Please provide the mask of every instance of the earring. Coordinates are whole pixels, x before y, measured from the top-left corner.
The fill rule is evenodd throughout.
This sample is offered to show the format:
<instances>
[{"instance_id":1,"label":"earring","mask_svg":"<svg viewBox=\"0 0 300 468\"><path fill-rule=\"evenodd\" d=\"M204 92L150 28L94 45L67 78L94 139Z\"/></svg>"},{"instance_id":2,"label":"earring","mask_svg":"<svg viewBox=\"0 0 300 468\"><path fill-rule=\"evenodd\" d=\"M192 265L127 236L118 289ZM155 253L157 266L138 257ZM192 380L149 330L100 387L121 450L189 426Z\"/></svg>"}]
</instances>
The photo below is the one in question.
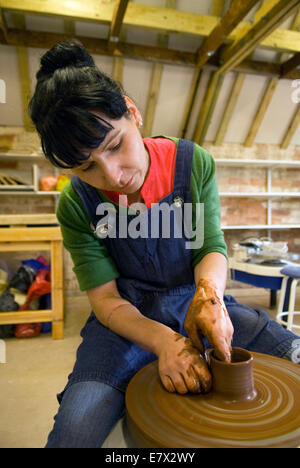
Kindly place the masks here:
<instances>
[{"instance_id":1,"label":"earring","mask_svg":"<svg viewBox=\"0 0 300 468\"><path fill-rule=\"evenodd\" d=\"M138 128L144 127L143 126L143 121L139 121L138 124Z\"/></svg>"}]
</instances>

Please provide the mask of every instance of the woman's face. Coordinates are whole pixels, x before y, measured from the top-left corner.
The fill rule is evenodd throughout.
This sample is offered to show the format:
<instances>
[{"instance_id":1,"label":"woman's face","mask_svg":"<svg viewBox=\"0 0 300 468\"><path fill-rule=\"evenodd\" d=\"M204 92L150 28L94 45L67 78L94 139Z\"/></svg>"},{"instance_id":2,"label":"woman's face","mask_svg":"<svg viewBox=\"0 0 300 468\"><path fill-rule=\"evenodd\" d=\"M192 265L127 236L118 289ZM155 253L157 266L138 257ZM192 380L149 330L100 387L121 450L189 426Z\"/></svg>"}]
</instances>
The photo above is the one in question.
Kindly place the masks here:
<instances>
[{"instance_id":1,"label":"woman's face","mask_svg":"<svg viewBox=\"0 0 300 468\"><path fill-rule=\"evenodd\" d=\"M114 127L106 136L104 141L95 149L91 150L90 154L90 158L81 165L72 170L80 179L92 186L104 190L121 192L128 195L138 192L141 188L144 182L148 172L150 164L150 158L144 144L138 128L141 121L141 116L138 110L132 101L126 97L127 106L130 112L130 116L124 116L119 120L113 120L100 113L94 113L107 121Z\"/></svg>"}]
</instances>

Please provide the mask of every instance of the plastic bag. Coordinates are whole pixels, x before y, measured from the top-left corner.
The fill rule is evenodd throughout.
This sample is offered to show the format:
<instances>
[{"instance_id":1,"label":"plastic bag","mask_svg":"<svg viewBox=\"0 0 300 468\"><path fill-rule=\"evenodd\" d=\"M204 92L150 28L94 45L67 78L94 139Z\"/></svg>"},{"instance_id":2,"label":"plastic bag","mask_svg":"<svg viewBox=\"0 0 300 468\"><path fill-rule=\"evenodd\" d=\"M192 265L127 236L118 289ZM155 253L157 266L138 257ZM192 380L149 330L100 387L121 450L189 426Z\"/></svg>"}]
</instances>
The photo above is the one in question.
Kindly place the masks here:
<instances>
[{"instance_id":1,"label":"plastic bag","mask_svg":"<svg viewBox=\"0 0 300 468\"><path fill-rule=\"evenodd\" d=\"M33 268L28 265L22 265L18 270L17 272L9 282L9 287L15 288L16 289L23 293L27 293L27 292L35 277L36 272Z\"/></svg>"},{"instance_id":2,"label":"plastic bag","mask_svg":"<svg viewBox=\"0 0 300 468\"><path fill-rule=\"evenodd\" d=\"M7 290L0 296L0 312L7 312L16 311L20 308L19 307L18 303L14 300L14 296Z\"/></svg>"},{"instance_id":3,"label":"plastic bag","mask_svg":"<svg viewBox=\"0 0 300 468\"><path fill-rule=\"evenodd\" d=\"M29 288L27 294L27 298L25 304L19 307L19 311L28 310L30 304L33 300L51 292L51 284L50 273L49 269L45 268L41 268L38 272L33 282ZM15 336L21 338L32 337L37 336L40 334L42 327L42 323L30 323L28 324L20 324L16 325L14 333Z\"/></svg>"},{"instance_id":4,"label":"plastic bag","mask_svg":"<svg viewBox=\"0 0 300 468\"><path fill-rule=\"evenodd\" d=\"M58 191L62 191L65 186L69 181L70 180L68 176L64 175L59 175L57 179L56 190Z\"/></svg>"},{"instance_id":5,"label":"plastic bag","mask_svg":"<svg viewBox=\"0 0 300 468\"><path fill-rule=\"evenodd\" d=\"M8 312L17 311L19 307L19 305L15 302L14 297L7 289L0 297L0 313L3 312ZM8 338L13 336L14 334L14 325L1 325L0 328L0 338Z\"/></svg>"},{"instance_id":6,"label":"plastic bag","mask_svg":"<svg viewBox=\"0 0 300 468\"><path fill-rule=\"evenodd\" d=\"M47 269L40 269L36 276L34 281L29 288L27 294L27 299L24 305L19 308L19 310L27 310L29 305L32 300L51 292L51 286L50 271Z\"/></svg>"},{"instance_id":7,"label":"plastic bag","mask_svg":"<svg viewBox=\"0 0 300 468\"><path fill-rule=\"evenodd\" d=\"M43 191L56 191L57 177L51 176L45 176L40 178L40 190Z\"/></svg>"}]
</instances>

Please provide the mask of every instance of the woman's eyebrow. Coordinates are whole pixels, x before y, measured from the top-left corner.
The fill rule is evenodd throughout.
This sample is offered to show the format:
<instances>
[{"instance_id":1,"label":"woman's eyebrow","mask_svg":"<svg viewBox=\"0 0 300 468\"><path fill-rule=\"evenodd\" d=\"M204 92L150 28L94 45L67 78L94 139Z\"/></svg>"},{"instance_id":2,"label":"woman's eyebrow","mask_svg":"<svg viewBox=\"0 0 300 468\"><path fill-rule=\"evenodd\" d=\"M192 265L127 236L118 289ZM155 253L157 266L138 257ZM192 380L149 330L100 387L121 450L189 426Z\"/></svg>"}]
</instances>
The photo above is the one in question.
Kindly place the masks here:
<instances>
[{"instance_id":1,"label":"woman's eyebrow","mask_svg":"<svg viewBox=\"0 0 300 468\"><path fill-rule=\"evenodd\" d=\"M108 147L111 142L112 141L120 134L122 130L120 129L115 133L108 132L110 133L108 134L110 137L106 142L106 137L105 139L103 143L104 143L104 145L102 149L103 150L104 150Z\"/></svg>"},{"instance_id":2,"label":"woman's eyebrow","mask_svg":"<svg viewBox=\"0 0 300 468\"><path fill-rule=\"evenodd\" d=\"M100 150L104 151L109 145L122 131L120 128L116 133L112 134L110 133L108 134L112 137L106 141L104 140L103 144L104 144L103 148ZM88 156L88 159L87 159L81 164L77 166L75 167L79 169L80 169L91 162L92 161L91 156L91 152Z\"/></svg>"}]
</instances>

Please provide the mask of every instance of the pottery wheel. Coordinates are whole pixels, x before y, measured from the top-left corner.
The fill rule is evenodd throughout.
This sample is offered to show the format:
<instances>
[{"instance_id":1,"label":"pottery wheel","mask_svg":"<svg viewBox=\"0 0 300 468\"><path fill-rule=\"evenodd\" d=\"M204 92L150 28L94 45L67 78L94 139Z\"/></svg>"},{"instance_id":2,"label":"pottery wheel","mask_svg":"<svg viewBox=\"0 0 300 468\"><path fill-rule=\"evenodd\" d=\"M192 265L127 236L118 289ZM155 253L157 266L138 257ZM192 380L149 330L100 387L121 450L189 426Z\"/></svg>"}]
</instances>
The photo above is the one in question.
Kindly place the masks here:
<instances>
[{"instance_id":1,"label":"pottery wheel","mask_svg":"<svg viewBox=\"0 0 300 468\"><path fill-rule=\"evenodd\" d=\"M252 353L254 360L253 367L254 383L257 394L253 400L244 402L224 401L212 392L205 395L181 395L174 393L169 393L163 388L158 374L157 361L148 365L136 374L129 384L126 395L127 417L126 421L131 438L136 447L170 448L231 447L296 447L300 445L300 366L284 360L260 353Z\"/></svg>"}]
</instances>

